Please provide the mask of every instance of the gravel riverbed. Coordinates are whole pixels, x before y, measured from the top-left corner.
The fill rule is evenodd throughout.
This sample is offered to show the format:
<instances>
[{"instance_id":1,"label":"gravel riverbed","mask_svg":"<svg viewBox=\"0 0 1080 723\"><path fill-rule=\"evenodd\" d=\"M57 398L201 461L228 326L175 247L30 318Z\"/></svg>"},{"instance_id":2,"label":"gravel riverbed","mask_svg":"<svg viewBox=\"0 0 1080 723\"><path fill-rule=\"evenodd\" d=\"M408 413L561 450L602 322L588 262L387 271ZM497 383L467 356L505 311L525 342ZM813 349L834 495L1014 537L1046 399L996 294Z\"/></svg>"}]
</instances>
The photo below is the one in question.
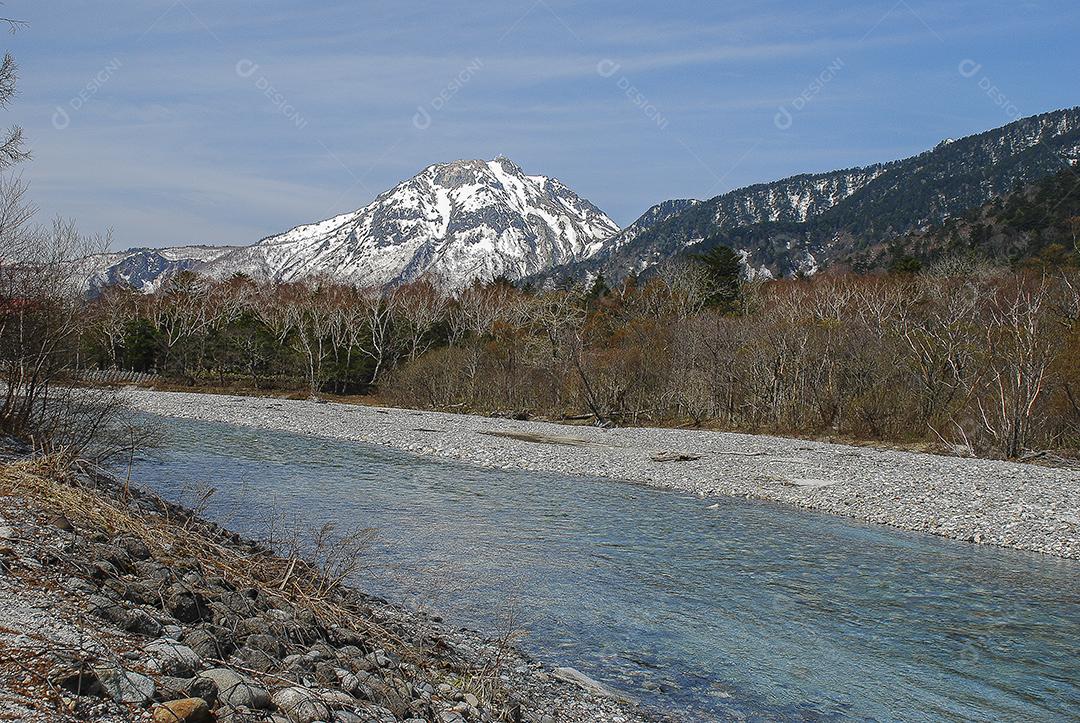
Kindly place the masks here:
<instances>
[{"instance_id":1,"label":"gravel riverbed","mask_svg":"<svg viewBox=\"0 0 1080 723\"><path fill-rule=\"evenodd\" d=\"M125 394L136 409L163 416L224 423L374 444L423 455L447 458L494 468L534 470L623 480L709 496L732 496L768 500L980 544L998 545L1070 558L1080 558L1080 471L998 461L949 457L766 436L679 429L585 427L454 414L282 399L150 391L130 388Z\"/></svg>"}]
</instances>

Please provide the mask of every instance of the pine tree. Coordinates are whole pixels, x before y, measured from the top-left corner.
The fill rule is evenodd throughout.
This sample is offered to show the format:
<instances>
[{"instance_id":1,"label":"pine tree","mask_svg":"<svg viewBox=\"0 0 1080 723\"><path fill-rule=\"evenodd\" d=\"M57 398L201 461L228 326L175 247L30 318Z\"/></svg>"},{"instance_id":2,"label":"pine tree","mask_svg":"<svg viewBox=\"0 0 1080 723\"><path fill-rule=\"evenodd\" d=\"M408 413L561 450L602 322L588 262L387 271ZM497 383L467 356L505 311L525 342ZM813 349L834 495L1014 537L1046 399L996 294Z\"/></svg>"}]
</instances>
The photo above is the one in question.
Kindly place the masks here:
<instances>
[{"instance_id":1,"label":"pine tree","mask_svg":"<svg viewBox=\"0 0 1080 723\"><path fill-rule=\"evenodd\" d=\"M704 269L709 279L712 291L705 302L710 306L732 308L737 301L744 277L742 259L738 254L726 245L717 244L708 251L693 258Z\"/></svg>"}]
</instances>

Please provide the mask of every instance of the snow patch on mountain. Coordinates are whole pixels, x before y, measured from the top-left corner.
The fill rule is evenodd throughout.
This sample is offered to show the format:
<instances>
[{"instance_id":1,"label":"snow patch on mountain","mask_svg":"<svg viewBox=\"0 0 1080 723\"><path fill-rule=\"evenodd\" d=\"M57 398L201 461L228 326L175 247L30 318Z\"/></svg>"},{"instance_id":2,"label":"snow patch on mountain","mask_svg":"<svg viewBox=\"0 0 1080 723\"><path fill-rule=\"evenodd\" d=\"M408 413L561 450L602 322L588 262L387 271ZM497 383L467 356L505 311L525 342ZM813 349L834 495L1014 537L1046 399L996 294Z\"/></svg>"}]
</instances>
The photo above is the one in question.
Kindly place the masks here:
<instances>
[{"instance_id":1,"label":"snow patch on mountain","mask_svg":"<svg viewBox=\"0 0 1080 723\"><path fill-rule=\"evenodd\" d=\"M504 276L517 280L559 265L583 260L595 255L620 228L604 213L553 177L526 174L508 158L498 157L491 161L465 160L433 165L384 193L362 209L313 224L304 225L220 257L206 267L208 272L221 277L237 273L288 282L317 274L371 287L393 286L427 276L440 280L446 286L459 288L476 280Z\"/></svg>"},{"instance_id":2,"label":"snow patch on mountain","mask_svg":"<svg viewBox=\"0 0 1080 723\"><path fill-rule=\"evenodd\" d=\"M85 290L90 294L110 285L123 285L145 293L155 292L167 278L183 271L199 272L208 264L235 250L235 246L212 246L191 245L156 249L148 248L133 248L126 251L97 254L81 260L77 266L77 273Z\"/></svg>"}]
</instances>

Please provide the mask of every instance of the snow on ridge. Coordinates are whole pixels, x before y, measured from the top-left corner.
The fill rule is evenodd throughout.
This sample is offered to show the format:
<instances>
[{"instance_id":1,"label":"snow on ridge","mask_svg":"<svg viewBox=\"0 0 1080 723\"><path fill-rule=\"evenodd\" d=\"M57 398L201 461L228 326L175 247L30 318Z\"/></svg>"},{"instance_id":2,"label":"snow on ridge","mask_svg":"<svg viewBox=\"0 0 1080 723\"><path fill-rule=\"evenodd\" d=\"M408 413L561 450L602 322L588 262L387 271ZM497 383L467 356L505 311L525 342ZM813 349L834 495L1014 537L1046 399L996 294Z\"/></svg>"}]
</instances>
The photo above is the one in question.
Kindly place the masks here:
<instances>
[{"instance_id":1,"label":"snow on ridge","mask_svg":"<svg viewBox=\"0 0 1080 723\"><path fill-rule=\"evenodd\" d=\"M544 272L556 265L573 262L594 254L620 229L608 216L556 179L541 175L527 175L510 159L500 156L491 161L467 160L433 164L379 196L363 208L322 221L297 227L209 263L208 272L221 277L239 271L287 281L314 274L333 276L368 287L400 284L430 274L450 280L452 286L463 286L480 277L499 275L520 278Z\"/></svg>"}]
</instances>

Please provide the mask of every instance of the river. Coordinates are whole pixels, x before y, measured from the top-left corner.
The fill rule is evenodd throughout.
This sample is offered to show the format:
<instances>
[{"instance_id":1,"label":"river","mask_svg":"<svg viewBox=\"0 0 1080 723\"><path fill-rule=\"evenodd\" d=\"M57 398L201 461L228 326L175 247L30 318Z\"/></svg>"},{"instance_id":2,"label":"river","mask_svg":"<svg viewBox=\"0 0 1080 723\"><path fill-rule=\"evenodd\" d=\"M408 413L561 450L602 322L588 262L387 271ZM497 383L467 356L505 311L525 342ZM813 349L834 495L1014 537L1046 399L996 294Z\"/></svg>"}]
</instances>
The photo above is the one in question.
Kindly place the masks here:
<instances>
[{"instance_id":1,"label":"river","mask_svg":"<svg viewBox=\"0 0 1080 723\"><path fill-rule=\"evenodd\" d=\"M493 470L410 455L370 445L193 421L162 419L164 446L135 461L132 478L169 499L189 503L199 483L215 487L206 515L256 537L277 512L308 522L372 528L376 535L354 584L389 600L436 611L451 624L497 633L512 622L528 631L519 644L543 662L570 666L685 720L1061 720L1080 712L1080 562L962 543L771 504L725 498L705 499L626 483L528 472Z\"/></svg>"}]
</instances>

